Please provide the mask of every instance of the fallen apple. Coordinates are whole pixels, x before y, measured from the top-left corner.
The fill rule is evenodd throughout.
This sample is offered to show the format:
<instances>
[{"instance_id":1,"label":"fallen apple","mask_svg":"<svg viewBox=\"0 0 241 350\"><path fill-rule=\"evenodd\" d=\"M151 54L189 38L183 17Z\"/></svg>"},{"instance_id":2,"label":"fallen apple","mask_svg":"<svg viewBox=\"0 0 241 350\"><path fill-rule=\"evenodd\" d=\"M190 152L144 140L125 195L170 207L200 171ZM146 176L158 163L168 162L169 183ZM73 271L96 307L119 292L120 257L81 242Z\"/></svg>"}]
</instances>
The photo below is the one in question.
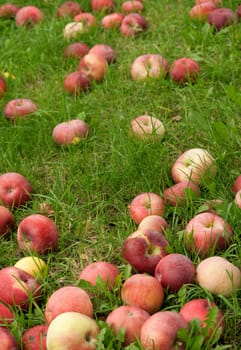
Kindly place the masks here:
<instances>
[{"instance_id":1,"label":"fallen apple","mask_svg":"<svg viewBox=\"0 0 241 350\"><path fill-rule=\"evenodd\" d=\"M5 327L1 326L0 325L0 330L1 348L4 350L19 350L19 346L18 346L16 338L14 336L10 330Z\"/></svg>"},{"instance_id":2,"label":"fallen apple","mask_svg":"<svg viewBox=\"0 0 241 350\"><path fill-rule=\"evenodd\" d=\"M14 121L18 118L24 117L30 115L34 113L38 110L37 106L32 100L24 98L19 98L21 99L16 99L9 101L6 105L4 109L4 113L7 119Z\"/></svg>"},{"instance_id":3,"label":"fallen apple","mask_svg":"<svg viewBox=\"0 0 241 350\"><path fill-rule=\"evenodd\" d=\"M22 336L22 350L47 350L46 340L48 327L46 324L40 324L42 325L37 325L29 328L25 330Z\"/></svg>"},{"instance_id":4,"label":"fallen apple","mask_svg":"<svg viewBox=\"0 0 241 350\"><path fill-rule=\"evenodd\" d=\"M95 16L91 13L85 12L83 12L78 14L74 17L74 21L77 22L81 22L83 25L85 29L85 32L89 30L89 28L95 27L97 25L97 21Z\"/></svg>"},{"instance_id":5,"label":"fallen apple","mask_svg":"<svg viewBox=\"0 0 241 350\"><path fill-rule=\"evenodd\" d=\"M176 59L172 64L169 71L169 74L172 80L180 84L183 84L191 82L192 83L196 81L199 75L200 71L200 66L198 62L193 59L186 57L181 57L183 58Z\"/></svg>"},{"instance_id":6,"label":"fallen apple","mask_svg":"<svg viewBox=\"0 0 241 350\"><path fill-rule=\"evenodd\" d=\"M0 78L0 100L6 92L7 90L7 84L5 80L1 75Z\"/></svg>"},{"instance_id":7,"label":"fallen apple","mask_svg":"<svg viewBox=\"0 0 241 350\"><path fill-rule=\"evenodd\" d=\"M26 272L35 278L35 279L40 280L45 276L47 276L48 268L44 260L39 257L35 256L25 256L17 261L14 266Z\"/></svg>"},{"instance_id":8,"label":"fallen apple","mask_svg":"<svg viewBox=\"0 0 241 350\"><path fill-rule=\"evenodd\" d=\"M144 7L142 3L143 2L141 2L137 0L127 0L129 1L124 1L121 6L121 10L124 14L135 13L139 13L143 11Z\"/></svg>"},{"instance_id":9,"label":"fallen apple","mask_svg":"<svg viewBox=\"0 0 241 350\"><path fill-rule=\"evenodd\" d=\"M104 27L106 29L113 29L111 28L118 29L121 25L122 21L124 17L124 15L120 13L111 13L106 15L102 18L101 23L102 27Z\"/></svg>"},{"instance_id":10,"label":"fallen apple","mask_svg":"<svg viewBox=\"0 0 241 350\"><path fill-rule=\"evenodd\" d=\"M232 191L235 193L236 193L241 190L241 173L235 180L233 183L232 187Z\"/></svg>"},{"instance_id":11,"label":"fallen apple","mask_svg":"<svg viewBox=\"0 0 241 350\"><path fill-rule=\"evenodd\" d=\"M165 229L169 227L168 223L167 222L162 216L156 215L150 215L146 217L139 223L138 227L138 231L152 230L157 231L163 234L165 234Z\"/></svg>"},{"instance_id":12,"label":"fallen apple","mask_svg":"<svg viewBox=\"0 0 241 350\"><path fill-rule=\"evenodd\" d=\"M234 202L240 209L241 207L241 189L237 192L236 192L234 200Z\"/></svg>"},{"instance_id":13,"label":"fallen apple","mask_svg":"<svg viewBox=\"0 0 241 350\"><path fill-rule=\"evenodd\" d=\"M110 46L106 44L97 44L93 46L89 51L90 54L102 55L109 64L112 63L114 63L116 60L116 53L114 49Z\"/></svg>"},{"instance_id":14,"label":"fallen apple","mask_svg":"<svg viewBox=\"0 0 241 350\"><path fill-rule=\"evenodd\" d=\"M131 120L131 127L133 134L137 137L141 139L148 140L152 138L154 139L158 139L160 141L162 140L165 134L165 128L162 122L158 119L154 117L147 115L141 115Z\"/></svg>"},{"instance_id":15,"label":"fallen apple","mask_svg":"<svg viewBox=\"0 0 241 350\"><path fill-rule=\"evenodd\" d=\"M89 126L85 121L78 119L73 119L71 120L59 123L55 126L52 132L52 137L54 141L57 145L61 145L63 146L71 144L78 144L81 140L85 139L89 136L90 132L90 130Z\"/></svg>"},{"instance_id":16,"label":"fallen apple","mask_svg":"<svg viewBox=\"0 0 241 350\"><path fill-rule=\"evenodd\" d=\"M113 11L114 7L114 1L112 0L91 0L91 5L92 11L102 12L106 12L106 11L110 12Z\"/></svg>"},{"instance_id":17,"label":"fallen apple","mask_svg":"<svg viewBox=\"0 0 241 350\"><path fill-rule=\"evenodd\" d=\"M232 10L233 9L221 7L223 8L219 8L215 9L208 14L207 17L207 22L217 31L219 31L224 28L234 23L235 21L235 12Z\"/></svg>"},{"instance_id":18,"label":"fallen apple","mask_svg":"<svg viewBox=\"0 0 241 350\"><path fill-rule=\"evenodd\" d=\"M168 63L166 59L162 56L159 54L146 54L136 57L131 66L131 76L133 80L144 80L148 78L163 78L167 75L168 71Z\"/></svg>"},{"instance_id":19,"label":"fallen apple","mask_svg":"<svg viewBox=\"0 0 241 350\"><path fill-rule=\"evenodd\" d=\"M43 21L44 19L44 15L43 13L38 7L34 6L23 6L25 7L21 7L17 12L15 17L16 25L19 26L30 26L30 27L39 23Z\"/></svg>"},{"instance_id":20,"label":"fallen apple","mask_svg":"<svg viewBox=\"0 0 241 350\"><path fill-rule=\"evenodd\" d=\"M79 59L79 60L89 52L89 46L84 43L80 42L76 42L76 43L69 44L64 51L64 58L66 59L68 58Z\"/></svg>"},{"instance_id":21,"label":"fallen apple","mask_svg":"<svg viewBox=\"0 0 241 350\"><path fill-rule=\"evenodd\" d=\"M146 31L148 27L148 23L145 17L137 13L131 13L123 17L121 24L121 31L122 35L128 37L132 37L137 35L144 31Z\"/></svg>"},{"instance_id":22,"label":"fallen apple","mask_svg":"<svg viewBox=\"0 0 241 350\"><path fill-rule=\"evenodd\" d=\"M0 237L9 233L13 230L15 222L15 220L14 216L10 210L6 207L0 205Z\"/></svg>"},{"instance_id":23,"label":"fallen apple","mask_svg":"<svg viewBox=\"0 0 241 350\"><path fill-rule=\"evenodd\" d=\"M102 55L98 55L93 53L89 53L83 57L80 61L78 66L78 70L81 72L86 74L89 79L97 81L102 81L106 75L107 69L108 64L106 60Z\"/></svg>"},{"instance_id":24,"label":"fallen apple","mask_svg":"<svg viewBox=\"0 0 241 350\"><path fill-rule=\"evenodd\" d=\"M76 15L82 12L83 10L79 3L74 1L66 1L60 5L57 10L56 15L59 18L68 18L68 17L72 18Z\"/></svg>"},{"instance_id":25,"label":"fallen apple","mask_svg":"<svg viewBox=\"0 0 241 350\"><path fill-rule=\"evenodd\" d=\"M2 5L0 5L0 18L15 18L15 17L17 13L20 8L18 6L11 3L6 3Z\"/></svg>"},{"instance_id":26,"label":"fallen apple","mask_svg":"<svg viewBox=\"0 0 241 350\"><path fill-rule=\"evenodd\" d=\"M82 22L71 22L67 24L66 24L64 28L63 33L64 39L69 40L70 40L77 37L85 32L85 28Z\"/></svg>"},{"instance_id":27,"label":"fallen apple","mask_svg":"<svg viewBox=\"0 0 241 350\"><path fill-rule=\"evenodd\" d=\"M0 302L0 326L6 326L7 324L11 324L14 320L14 314L12 310L6 305L4 303Z\"/></svg>"},{"instance_id":28,"label":"fallen apple","mask_svg":"<svg viewBox=\"0 0 241 350\"><path fill-rule=\"evenodd\" d=\"M208 14L215 9L216 9L216 6L214 2L210 0L211 1L206 1L202 3L194 5L191 9L189 14L192 19L205 20L206 20Z\"/></svg>"},{"instance_id":29,"label":"fallen apple","mask_svg":"<svg viewBox=\"0 0 241 350\"><path fill-rule=\"evenodd\" d=\"M82 92L84 92L88 91L91 87L92 84L90 79L89 78L86 73L78 71L75 71L68 74L64 81L64 87L65 91L71 95L77 96L78 95Z\"/></svg>"},{"instance_id":30,"label":"fallen apple","mask_svg":"<svg viewBox=\"0 0 241 350\"><path fill-rule=\"evenodd\" d=\"M179 182L170 187L165 189L163 196L164 200L169 204L175 206L182 206L187 204L189 200L199 196L200 194L200 190L198 186L194 183L191 181L185 180L180 182Z\"/></svg>"}]
</instances>

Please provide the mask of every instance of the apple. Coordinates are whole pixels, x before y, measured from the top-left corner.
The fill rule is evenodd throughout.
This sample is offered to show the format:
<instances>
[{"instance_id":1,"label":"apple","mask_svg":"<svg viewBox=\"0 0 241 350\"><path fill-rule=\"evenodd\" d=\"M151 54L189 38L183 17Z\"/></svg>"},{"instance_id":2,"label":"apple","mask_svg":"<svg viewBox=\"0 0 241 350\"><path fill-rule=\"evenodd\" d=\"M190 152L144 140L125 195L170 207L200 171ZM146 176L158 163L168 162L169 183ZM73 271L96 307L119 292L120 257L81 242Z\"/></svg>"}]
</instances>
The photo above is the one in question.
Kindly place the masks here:
<instances>
[{"instance_id":1,"label":"apple","mask_svg":"<svg viewBox=\"0 0 241 350\"><path fill-rule=\"evenodd\" d=\"M123 19L120 27L122 35L128 37L132 37L137 35L144 31L146 31L148 26L148 23L144 16L141 15L137 13L131 13L123 17Z\"/></svg>"},{"instance_id":2,"label":"apple","mask_svg":"<svg viewBox=\"0 0 241 350\"><path fill-rule=\"evenodd\" d=\"M126 346L134 342L140 338L140 331L142 326L146 320L150 317L149 313L142 309L138 307L129 305L121 305L111 311L108 315L106 319L106 323L110 325L111 328L116 336L120 331L121 329L125 328L125 337L123 345Z\"/></svg>"},{"instance_id":3,"label":"apple","mask_svg":"<svg viewBox=\"0 0 241 350\"><path fill-rule=\"evenodd\" d=\"M160 215L164 214L165 210L165 204L163 198L159 195L155 193L151 192L143 192L136 196L131 202L129 206L129 212L132 219L135 223L139 225L142 220L147 216L152 215Z\"/></svg>"},{"instance_id":4,"label":"apple","mask_svg":"<svg viewBox=\"0 0 241 350\"><path fill-rule=\"evenodd\" d=\"M101 21L101 26L105 28L106 29L113 29L111 28L118 29L121 25L122 21L124 17L124 15L120 13L118 13L114 12L116 13L111 13L104 16Z\"/></svg>"},{"instance_id":5,"label":"apple","mask_svg":"<svg viewBox=\"0 0 241 350\"><path fill-rule=\"evenodd\" d=\"M220 216L214 212L203 212L196 215L187 223L184 234L185 245L189 251L194 251L199 254L203 256L209 255L217 251L225 250L229 246L232 241L233 235L233 231L231 226Z\"/></svg>"},{"instance_id":6,"label":"apple","mask_svg":"<svg viewBox=\"0 0 241 350\"><path fill-rule=\"evenodd\" d=\"M83 25L85 29L85 31L88 31L89 28L96 26L97 22L96 18L95 17L92 13L84 12L82 13L80 13L75 16L74 19L75 22L81 22Z\"/></svg>"},{"instance_id":7,"label":"apple","mask_svg":"<svg viewBox=\"0 0 241 350\"><path fill-rule=\"evenodd\" d=\"M27 178L20 174L15 172L8 172L0 175L0 201L4 206L16 208L25 204L31 199L32 188Z\"/></svg>"},{"instance_id":8,"label":"apple","mask_svg":"<svg viewBox=\"0 0 241 350\"><path fill-rule=\"evenodd\" d=\"M212 256L203 260L197 265L196 270L196 279L199 285L210 292L215 295L221 295L227 297L229 297L236 291L241 287L241 273L240 269L224 257L218 256Z\"/></svg>"},{"instance_id":9,"label":"apple","mask_svg":"<svg viewBox=\"0 0 241 350\"><path fill-rule=\"evenodd\" d=\"M44 15L42 11L38 8L35 6L23 6L25 7L21 7L16 14L15 19L17 27L18 26L32 26L37 24L43 21L44 19Z\"/></svg>"},{"instance_id":10,"label":"apple","mask_svg":"<svg viewBox=\"0 0 241 350\"><path fill-rule=\"evenodd\" d=\"M164 288L168 288L169 291L173 292L177 292L182 286L186 284L190 284L194 283L195 279L195 275L196 271L193 262L186 256L182 254L175 253L171 253L161 259L156 266L154 276Z\"/></svg>"},{"instance_id":11,"label":"apple","mask_svg":"<svg viewBox=\"0 0 241 350\"><path fill-rule=\"evenodd\" d=\"M187 329L189 324L185 321L180 314L174 311L159 311L149 317L144 323L141 329L140 340L142 347L146 350L161 349L165 350L180 349L184 349L184 345L182 341L178 337L178 331L182 329Z\"/></svg>"},{"instance_id":12,"label":"apple","mask_svg":"<svg viewBox=\"0 0 241 350\"><path fill-rule=\"evenodd\" d=\"M79 287L73 285L66 285L68 286L61 287L54 291L50 296L47 301L45 309L45 317L47 324L51 324L54 319L59 315L66 312L76 312L84 314L92 318L93 316L93 305L87 292L83 289Z\"/></svg>"},{"instance_id":13,"label":"apple","mask_svg":"<svg viewBox=\"0 0 241 350\"><path fill-rule=\"evenodd\" d=\"M141 139L146 140L153 138L153 139L157 139L160 141L162 140L165 134L165 128L162 122L158 119L154 117L147 115L141 115L131 120L130 125L131 123L131 129L133 134L137 137Z\"/></svg>"},{"instance_id":14,"label":"apple","mask_svg":"<svg viewBox=\"0 0 241 350\"><path fill-rule=\"evenodd\" d=\"M4 350L19 350L19 346L18 346L16 338L13 335L10 330L5 327L1 326L0 329L0 330L1 348Z\"/></svg>"},{"instance_id":15,"label":"apple","mask_svg":"<svg viewBox=\"0 0 241 350\"><path fill-rule=\"evenodd\" d=\"M178 183L185 180L188 180L198 184L210 176L214 176L216 174L217 170L214 160L207 150L199 148L194 148L186 151L180 155L174 163L171 169L172 177L175 183Z\"/></svg>"},{"instance_id":16,"label":"apple","mask_svg":"<svg viewBox=\"0 0 241 350\"><path fill-rule=\"evenodd\" d=\"M18 226L17 233L17 239L20 250L25 250L32 252L36 252L40 254L44 254L57 249L58 243L58 230L54 221L46 216L41 214L30 214L30 215L21 220Z\"/></svg>"},{"instance_id":17,"label":"apple","mask_svg":"<svg viewBox=\"0 0 241 350\"><path fill-rule=\"evenodd\" d=\"M169 204L175 206L181 206L187 204L187 203L191 196L191 198L198 197L200 194L200 190L198 186L194 183L193 182L188 180L184 180L184 181L179 182L170 187L166 188L163 195L165 201Z\"/></svg>"},{"instance_id":18,"label":"apple","mask_svg":"<svg viewBox=\"0 0 241 350\"><path fill-rule=\"evenodd\" d=\"M6 207L0 205L0 237L11 232L13 230L15 222L15 220L14 216L10 210Z\"/></svg>"},{"instance_id":19,"label":"apple","mask_svg":"<svg viewBox=\"0 0 241 350\"><path fill-rule=\"evenodd\" d=\"M152 230L157 231L163 234L165 233L165 229L169 227L168 223L167 222L162 216L156 215L150 215L146 217L139 223L138 227L138 231Z\"/></svg>"},{"instance_id":20,"label":"apple","mask_svg":"<svg viewBox=\"0 0 241 350\"><path fill-rule=\"evenodd\" d=\"M122 248L122 254L125 260L136 270L140 273L148 273L152 275L154 274L156 265L162 258L168 254L167 249L169 244L167 240L163 234L158 231L148 230L143 231L137 230L127 237L124 242Z\"/></svg>"},{"instance_id":21,"label":"apple","mask_svg":"<svg viewBox=\"0 0 241 350\"><path fill-rule=\"evenodd\" d=\"M81 140L85 139L89 136L90 132L90 130L89 126L85 121L78 119L73 119L71 120L59 123L54 127L52 133L52 137L54 141L57 145L63 145L63 146L71 144L78 144Z\"/></svg>"},{"instance_id":22,"label":"apple","mask_svg":"<svg viewBox=\"0 0 241 350\"><path fill-rule=\"evenodd\" d=\"M83 57L80 61L78 67L79 71L84 73L92 80L98 81L102 81L106 74L107 70L107 66L108 64L106 60L102 55L98 55L93 53L89 53Z\"/></svg>"},{"instance_id":23,"label":"apple","mask_svg":"<svg viewBox=\"0 0 241 350\"><path fill-rule=\"evenodd\" d=\"M72 18L79 13L83 11L83 10L79 3L74 1L65 1L65 2L61 4L57 10L56 15L59 18L68 18L68 17Z\"/></svg>"},{"instance_id":24,"label":"apple","mask_svg":"<svg viewBox=\"0 0 241 350\"><path fill-rule=\"evenodd\" d=\"M20 8L17 6L11 3L6 3L2 5L0 5L0 18L15 18L15 17L17 13Z\"/></svg>"},{"instance_id":25,"label":"apple","mask_svg":"<svg viewBox=\"0 0 241 350\"><path fill-rule=\"evenodd\" d=\"M39 278L40 280L45 276L47 276L48 268L44 260L36 256L25 256L17 261L14 266L26 272L38 280Z\"/></svg>"},{"instance_id":26,"label":"apple","mask_svg":"<svg viewBox=\"0 0 241 350\"><path fill-rule=\"evenodd\" d=\"M114 7L114 1L112 0L91 0L91 5L92 11L100 11L104 12L108 11L109 12L113 11Z\"/></svg>"},{"instance_id":27,"label":"apple","mask_svg":"<svg viewBox=\"0 0 241 350\"><path fill-rule=\"evenodd\" d=\"M97 278L101 278L104 283L106 284L109 289L113 288L115 284L116 278L119 274L119 270L117 266L109 262L103 261L97 261L87 265L80 273L78 277L79 280L83 280L88 281L91 285L95 286L97 282Z\"/></svg>"},{"instance_id":28,"label":"apple","mask_svg":"<svg viewBox=\"0 0 241 350\"><path fill-rule=\"evenodd\" d=\"M169 74L172 80L180 84L184 84L190 82L195 82L199 75L200 71L200 67L198 62L193 59L187 57L183 57L175 60L172 64L169 71Z\"/></svg>"},{"instance_id":29,"label":"apple","mask_svg":"<svg viewBox=\"0 0 241 350\"><path fill-rule=\"evenodd\" d=\"M70 22L65 25L63 32L64 39L69 40L73 38L75 38L81 34L85 32L85 28L82 22Z\"/></svg>"},{"instance_id":30,"label":"apple","mask_svg":"<svg viewBox=\"0 0 241 350\"><path fill-rule=\"evenodd\" d=\"M65 91L71 95L75 95L76 96L80 94L81 92L85 92L90 89L91 85L92 85L91 81L85 72L75 71L68 74L64 81L64 87Z\"/></svg>"},{"instance_id":31,"label":"apple","mask_svg":"<svg viewBox=\"0 0 241 350\"><path fill-rule=\"evenodd\" d=\"M0 270L0 301L11 306L19 306L22 308L26 308L29 304L31 299L36 298L40 296L41 292L40 285L31 275L24 271L16 267L8 266Z\"/></svg>"},{"instance_id":32,"label":"apple","mask_svg":"<svg viewBox=\"0 0 241 350\"><path fill-rule=\"evenodd\" d=\"M235 180L233 183L232 187L232 191L235 193L236 193L241 190L241 173Z\"/></svg>"},{"instance_id":33,"label":"apple","mask_svg":"<svg viewBox=\"0 0 241 350\"><path fill-rule=\"evenodd\" d=\"M162 56L158 54L146 54L136 57L131 66L131 76L133 80L144 80L148 78L163 78L167 75L168 69L168 63L166 59Z\"/></svg>"},{"instance_id":34,"label":"apple","mask_svg":"<svg viewBox=\"0 0 241 350\"><path fill-rule=\"evenodd\" d=\"M135 13L142 12L144 8L143 3L137 0L127 0L129 1L124 1L121 6L121 11L126 14L134 12Z\"/></svg>"},{"instance_id":35,"label":"apple","mask_svg":"<svg viewBox=\"0 0 241 350\"><path fill-rule=\"evenodd\" d=\"M191 9L189 14L191 18L200 20L204 20L206 19L208 14L215 9L216 9L216 6L213 1L210 0L199 4L194 5Z\"/></svg>"},{"instance_id":36,"label":"apple","mask_svg":"<svg viewBox=\"0 0 241 350\"><path fill-rule=\"evenodd\" d=\"M79 60L89 52L89 46L84 43L80 42L76 42L71 44L70 44L65 48L64 53L64 58L66 59L68 58L79 59Z\"/></svg>"},{"instance_id":37,"label":"apple","mask_svg":"<svg viewBox=\"0 0 241 350\"><path fill-rule=\"evenodd\" d=\"M238 6L236 10L236 12L237 20L240 21L241 15L241 4L239 5Z\"/></svg>"},{"instance_id":38,"label":"apple","mask_svg":"<svg viewBox=\"0 0 241 350\"><path fill-rule=\"evenodd\" d=\"M114 63L116 60L116 54L114 49L110 46L106 44L95 44L89 51L89 53L92 54L101 55L106 59L107 63Z\"/></svg>"},{"instance_id":39,"label":"apple","mask_svg":"<svg viewBox=\"0 0 241 350\"><path fill-rule=\"evenodd\" d=\"M237 192L236 192L234 200L234 202L240 209L241 207L241 189Z\"/></svg>"},{"instance_id":40,"label":"apple","mask_svg":"<svg viewBox=\"0 0 241 350\"><path fill-rule=\"evenodd\" d=\"M0 302L0 326L4 325L5 326L7 324L11 324L14 320L14 314L12 310L6 305L4 303Z\"/></svg>"},{"instance_id":41,"label":"apple","mask_svg":"<svg viewBox=\"0 0 241 350\"><path fill-rule=\"evenodd\" d=\"M99 333L99 328L95 320L84 314L76 312L66 312L57 316L51 323L48 328L46 341L48 350L78 350L92 350L96 349L97 337Z\"/></svg>"},{"instance_id":42,"label":"apple","mask_svg":"<svg viewBox=\"0 0 241 350\"><path fill-rule=\"evenodd\" d=\"M7 90L7 84L5 80L1 75L0 78L0 99L1 99Z\"/></svg>"},{"instance_id":43,"label":"apple","mask_svg":"<svg viewBox=\"0 0 241 350\"><path fill-rule=\"evenodd\" d=\"M141 273L132 275L126 279L121 288L121 299L124 304L138 307L144 310L150 314L152 314L160 310L164 302L165 297L164 290L162 286L156 278L150 275L146 274L139 274Z\"/></svg>"},{"instance_id":44,"label":"apple","mask_svg":"<svg viewBox=\"0 0 241 350\"><path fill-rule=\"evenodd\" d=\"M207 15L207 21L211 26L215 28L216 31L218 31L229 25L233 24L235 21L235 12L232 10L233 9L221 7L223 8L219 8L215 9L212 11Z\"/></svg>"},{"instance_id":45,"label":"apple","mask_svg":"<svg viewBox=\"0 0 241 350\"><path fill-rule=\"evenodd\" d=\"M49 327L45 324L40 324L27 329L23 334L22 337L22 350L47 350L46 340L48 328Z\"/></svg>"},{"instance_id":46,"label":"apple","mask_svg":"<svg viewBox=\"0 0 241 350\"><path fill-rule=\"evenodd\" d=\"M5 107L4 109L4 113L7 119L14 121L18 118L27 116L36 112L38 108L37 107L37 106L32 100L24 98L18 98L20 99L15 99L8 102Z\"/></svg>"}]
</instances>

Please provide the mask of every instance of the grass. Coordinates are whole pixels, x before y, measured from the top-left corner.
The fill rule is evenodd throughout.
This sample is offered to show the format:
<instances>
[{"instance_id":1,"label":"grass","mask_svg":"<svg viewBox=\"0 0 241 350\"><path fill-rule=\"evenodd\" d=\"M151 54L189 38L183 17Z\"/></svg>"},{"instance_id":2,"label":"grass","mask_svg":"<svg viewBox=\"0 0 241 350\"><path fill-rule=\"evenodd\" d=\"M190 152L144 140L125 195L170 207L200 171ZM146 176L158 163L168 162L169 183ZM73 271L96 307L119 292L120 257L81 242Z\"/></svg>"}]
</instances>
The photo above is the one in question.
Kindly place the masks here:
<instances>
[{"instance_id":1,"label":"grass","mask_svg":"<svg viewBox=\"0 0 241 350\"><path fill-rule=\"evenodd\" d=\"M186 253L181 236L177 234L184 229L187 222L199 211L207 200L221 198L224 202L217 211L230 223L234 231L234 241L227 251L218 253L240 267L241 255L240 223L241 211L233 202L232 183L241 171L240 147L241 143L240 98L240 45L241 35L240 24L236 23L217 33L206 23L190 20L189 11L193 4L192 0L172 1L144 1L144 14L149 24L148 31L134 38L125 38L117 31L106 31L99 26L79 38L91 47L97 43L106 43L115 49L118 61L110 66L103 82L93 84L91 91L76 98L66 94L63 88L65 75L77 69L78 62L63 59L63 53L67 43L63 37L63 29L68 20L57 19L54 14L62 1L35 1L30 3L41 8L45 15L45 21L31 29L17 28L13 20L0 20L1 44L0 71L11 73L7 81L8 91L1 100L0 137L1 141L0 172L16 171L27 177L34 189L32 200L25 206L14 211L16 226L10 237L1 237L0 252L0 268L12 265L25 254L18 249L16 234L18 223L26 216L39 212L41 203L48 202L54 211L54 219L59 231L59 243L58 250L42 257L48 265L49 273L42 283L43 295L41 304L31 308L26 312L14 308L15 322L9 327L20 344L22 332L35 324L44 323L44 306L51 293L61 286L77 283L77 275L85 265L93 261L104 260L116 263L122 272L124 281L131 272L121 256L121 247L125 238L137 228L128 214L128 205L138 193L152 191L160 194L172 184L171 167L178 155L190 148L205 148L214 156L218 169L216 177L201 188L201 196L184 207L167 207L164 217L170 225L168 238L173 251ZM182 287L178 294L168 294L163 309L177 310L186 302L195 297L206 297L215 301L225 315L226 330L220 339L199 347L191 342L198 338L198 332L194 325L187 349L219 350L224 349L240 350L241 308L241 290L230 298L211 295L196 285ZM186 56L196 59L202 68L197 83L180 86L168 78L137 82L130 79L130 65L136 57L146 53L158 53L164 56L170 63L179 57ZM102 329L98 349L122 349L123 334L115 339L103 321L110 310L121 303L119 293L121 285L121 280L112 294L103 287L99 288L99 297L93 300L96 318L100 321ZM90 125L91 137L80 144L64 148L56 146L51 137L52 128L58 123L73 118L82 118ZM167 132L163 141L142 142L134 139L130 132L130 122L132 118L145 113L158 117L163 123ZM28 97L37 103L38 111L35 115L18 121L14 124L6 120L3 113L4 106L12 98ZM223 1L224 6L236 9L240 2L232 0ZM91 11L90 1L84 0L80 3L86 11ZM130 346L131 350L142 349L137 343ZM27 5L25 1L14 1L19 6ZM118 0L115 7L120 11L122 1ZM103 14L95 14L99 22ZM196 265L200 260L192 255Z\"/></svg>"}]
</instances>

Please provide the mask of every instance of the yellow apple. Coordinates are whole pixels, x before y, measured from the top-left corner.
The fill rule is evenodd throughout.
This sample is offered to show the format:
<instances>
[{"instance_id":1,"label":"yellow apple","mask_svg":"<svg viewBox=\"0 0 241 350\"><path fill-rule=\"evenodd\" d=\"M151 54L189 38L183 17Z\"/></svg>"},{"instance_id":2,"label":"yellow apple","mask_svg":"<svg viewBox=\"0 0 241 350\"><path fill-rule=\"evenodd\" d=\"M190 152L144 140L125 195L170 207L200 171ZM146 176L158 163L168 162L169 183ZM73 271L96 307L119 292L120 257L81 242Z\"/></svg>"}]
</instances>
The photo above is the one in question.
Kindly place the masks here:
<instances>
[{"instance_id":1,"label":"yellow apple","mask_svg":"<svg viewBox=\"0 0 241 350\"><path fill-rule=\"evenodd\" d=\"M19 268L30 274L32 276L38 278L43 278L47 273L48 269L46 264L41 258L34 256L26 256L17 261L15 265L14 266Z\"/></svg>"}]
</instances>

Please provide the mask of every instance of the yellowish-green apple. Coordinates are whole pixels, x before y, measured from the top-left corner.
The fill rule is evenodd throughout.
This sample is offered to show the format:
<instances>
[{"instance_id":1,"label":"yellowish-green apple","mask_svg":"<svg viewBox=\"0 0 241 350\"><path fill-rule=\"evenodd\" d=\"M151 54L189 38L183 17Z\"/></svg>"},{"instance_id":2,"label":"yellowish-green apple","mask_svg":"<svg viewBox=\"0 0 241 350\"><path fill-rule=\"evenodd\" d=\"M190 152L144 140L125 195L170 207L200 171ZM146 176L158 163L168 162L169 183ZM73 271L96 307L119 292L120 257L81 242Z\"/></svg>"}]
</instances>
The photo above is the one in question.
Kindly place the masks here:
<instances>
[{"instance_id":1,"label":"yellowish-green apple","mask_svg":"<svg viewBox=\"0 0 241 350\"><path fill-rule=\"evenodd\" d=\"M20 268L20 269L25 271L31 275L32 276L38 279L42 279L43 277L47 275L48 269L47 265L46 265L45 261L40 258L36 256L25 256L17 261L14 266Z\"/></svg>"}]
</instances>

